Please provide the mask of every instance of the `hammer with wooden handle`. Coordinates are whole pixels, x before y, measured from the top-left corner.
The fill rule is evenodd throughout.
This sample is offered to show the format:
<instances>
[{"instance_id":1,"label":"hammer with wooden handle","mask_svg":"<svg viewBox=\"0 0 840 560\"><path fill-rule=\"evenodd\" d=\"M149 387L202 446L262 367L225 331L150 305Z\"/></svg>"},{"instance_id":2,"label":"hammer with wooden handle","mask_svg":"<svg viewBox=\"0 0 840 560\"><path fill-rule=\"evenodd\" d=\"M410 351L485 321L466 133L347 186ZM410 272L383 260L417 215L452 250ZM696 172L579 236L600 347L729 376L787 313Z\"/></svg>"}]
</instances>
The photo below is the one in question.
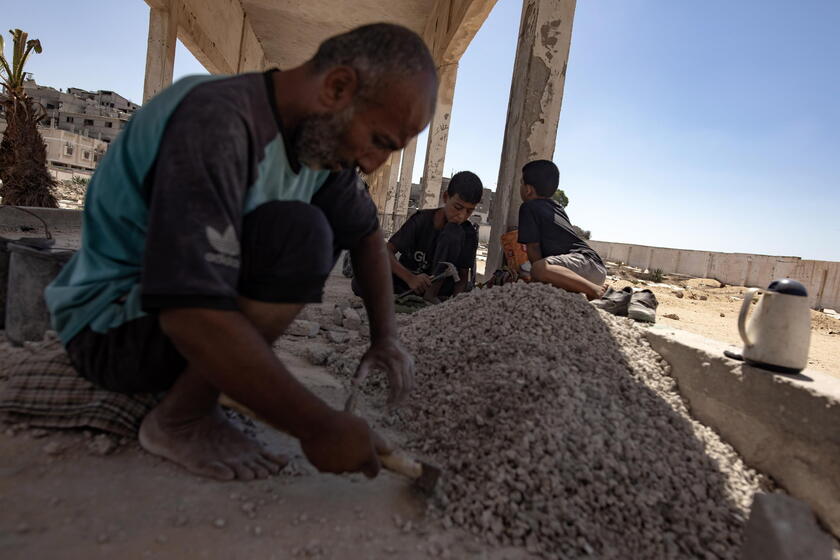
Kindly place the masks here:
<instances>
[{"instance_id":1,"label":"hammer with wooden handle","mask_svg":"<svg viewBox=\"0 0 840 560\"><path fill-rule=\"evenodd\" d=\"M433 283L451 277L454 282L458 282L460 278L457 268L452 263L444 261L440 261L439 265L443 265L447 268L443 272L436 275L431 278L431 283ZM415 291L410 289L397 296L397 299L402 298L414 292Z\"/></svg>"}]
</instances>

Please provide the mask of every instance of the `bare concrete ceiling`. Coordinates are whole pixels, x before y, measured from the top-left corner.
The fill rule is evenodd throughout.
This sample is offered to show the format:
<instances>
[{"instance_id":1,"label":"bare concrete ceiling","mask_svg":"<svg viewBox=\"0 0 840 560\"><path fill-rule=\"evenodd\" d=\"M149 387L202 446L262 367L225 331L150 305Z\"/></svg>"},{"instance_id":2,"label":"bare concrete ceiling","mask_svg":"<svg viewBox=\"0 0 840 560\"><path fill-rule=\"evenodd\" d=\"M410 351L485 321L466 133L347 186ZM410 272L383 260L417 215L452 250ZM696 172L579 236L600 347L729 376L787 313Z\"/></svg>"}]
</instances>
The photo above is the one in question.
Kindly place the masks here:
<instances>
[{"instance_id":1,"label":"bare concrete ceiling","mask_svg":"<svg viewBox=\"0 0 840 560\"><path fill-rule=\"evenodd\" d=\"M434 0L354 0L351 7L345 0L323 0L316 2L309 0L240 0L252 27L264 50L268 61L282 68L287 68L297 65L311 57L320 42L328 37L367 23L382 22L399 23L421 34L434 5Z\"/></svg>"}]
</instances>

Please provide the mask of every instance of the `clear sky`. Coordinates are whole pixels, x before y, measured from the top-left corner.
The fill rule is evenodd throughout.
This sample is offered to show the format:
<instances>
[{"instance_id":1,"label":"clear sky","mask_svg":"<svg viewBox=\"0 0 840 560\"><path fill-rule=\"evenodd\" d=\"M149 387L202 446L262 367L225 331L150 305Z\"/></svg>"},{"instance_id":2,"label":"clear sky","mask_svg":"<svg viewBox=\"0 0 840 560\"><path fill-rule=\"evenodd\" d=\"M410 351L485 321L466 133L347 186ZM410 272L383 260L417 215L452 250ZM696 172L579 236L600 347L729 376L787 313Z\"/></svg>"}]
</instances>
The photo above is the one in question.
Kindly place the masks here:
<instances>
[{"instance_id":1,"label":"clear sky","mask_svg":"<svg viewBox=\"0 0 840 560\"><path fill-rule=\"evenodd\" d=\"M791 255L840 261L840 32L840 3L836 0L709 0L705 2L578 0L555 158L561 172L561 184L570 198L568 210L573 222L591 231L596 239L695 249ZM29 67L39 83L62 88L111 89L137 102L141 101L149 8L138 0L41 0L36 3L14 2L4 8L2 29L20 27L42 40L45 53L31 57ZM445 171L474 170L490 188L496 185L521 5L520 0L500 0L460 63ZM175 66L176 77L204 70L180 45ZM419 141L414 180L419 180L425 148L425 132Z\"/></svg>"}]
</instances>

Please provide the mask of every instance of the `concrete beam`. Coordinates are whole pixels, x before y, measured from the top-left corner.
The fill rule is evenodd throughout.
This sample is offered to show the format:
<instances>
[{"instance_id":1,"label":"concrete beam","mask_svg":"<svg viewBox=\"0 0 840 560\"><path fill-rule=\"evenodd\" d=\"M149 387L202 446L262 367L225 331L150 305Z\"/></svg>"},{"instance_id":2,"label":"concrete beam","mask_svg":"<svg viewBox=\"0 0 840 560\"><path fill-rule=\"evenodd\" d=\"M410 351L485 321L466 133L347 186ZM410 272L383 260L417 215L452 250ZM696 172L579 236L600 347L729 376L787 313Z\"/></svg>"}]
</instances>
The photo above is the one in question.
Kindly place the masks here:
<instances>
[{"instance_id":1,"label":"concrete beam","mask_svg":"<svg viewBox=\"0 0 840 560\"><path fill-rule=\"evenodd\" d=\"M403 150L403 154L398 187L396 195L395 205L393 215L393 227L394 231L398 230L406 221L410 199L413 171L415 161L417 142L417 137L413 137Z\"/></svg>"},{"instance_id":2,"label":"concrete beam","mask_svg":"<svg viewBox=\"0 0 840 560\"><path fill-rule=\"evenodd\" d=\"M451 115L458 66L456 62L439 68L439 87L435 112L429 126L427 145L422 182L422 195L420 203L420 209L437 208L439 201Z\"/></svg>"},{"instance_id":3,"label":"concrete beam","mask_svg":"<svg viewBox=\"0 0 840 560\"><path fill-rule=\"evenodd\" d=\"M157 2L159 7L151 7L150 12L146 63L144 83L143 103L171 84L173 79L174 63L179 11L177 6L173 7L174 2L162 2Z\"/></svg>"},{"instance_id":4,"label":"concrete beam","mask_svg":"<svg viewBox=\"0 0 840 560\"><path fill-rule=\"evenodd\" d=\"M748 465L769 475L791 495L808 503L827 528L836 536L840 537L840 425L840 380L818 371L806 370L796 376L776 374L724 357L723 352L729 345L676 329L655 327L646 331L646 336L653 349L669 362L680 392L687 402L693 417L713 429L735 448Z\"/></svg>"},{"instance_id":5,"label":"concrete beam","mask_svg":"<svg viewBox=\"0 0 840 560\"><path fill-rule=\"evenodd\" d=\"M229 74L239 72L260 71L269 66L263 48L238 0L223 0L212 2L197 0L146 0L150 8L150 24L144 102L156 93L171 84L173 71L176 38L180 40L209 72Z\"/></svg>"},{"instance_id":6,"label":"concrete beam","mask_svg":"<svg viewBox=\"0 0 840 560\"><path fill-rule=\"evenodd\" d=\"M571 38L576 0L524 0L512 81L497 189L491 213L491 234L486 273L491 273L502 264L500 236L517 225L520 201L518 190L522 166L530 160L553 158Z\"/></svg>"},{"instance_id":7,"label":"concrete beam","mask_svg":"<svg viewBox=\"0 0 840 560\"><path fill-rule=\"evenodd\" d=\"M244 72L261 71L266 68L266 61L264 51L246 15L242 28L242 36L240 45L237 72Z\"/></svg>"},{"instance_id":8,"label":"concrete beam","mask_svg":"<svg viewBox=\"0 0 840 560\"><path fill-rule=\"evenodd\" d=\"M245 15L238 0L225 0L210 2L199 0L178 0L181 11L178 37L190 51L209 72L220 74L233 74L238 70L243 26L245 21Z\"/></svg>"},{"instance_id":9,"label":"concrete beam","mask_svg":"<svg viewBox=\"0 0 840 560\"><path fill-rule=\"evenodd\" d=\"M430 49L436 62L440 65L457 63L495 5L497 0L437 0L432 10L423 33L423 37Z\"/></svg>"}]
</instances>

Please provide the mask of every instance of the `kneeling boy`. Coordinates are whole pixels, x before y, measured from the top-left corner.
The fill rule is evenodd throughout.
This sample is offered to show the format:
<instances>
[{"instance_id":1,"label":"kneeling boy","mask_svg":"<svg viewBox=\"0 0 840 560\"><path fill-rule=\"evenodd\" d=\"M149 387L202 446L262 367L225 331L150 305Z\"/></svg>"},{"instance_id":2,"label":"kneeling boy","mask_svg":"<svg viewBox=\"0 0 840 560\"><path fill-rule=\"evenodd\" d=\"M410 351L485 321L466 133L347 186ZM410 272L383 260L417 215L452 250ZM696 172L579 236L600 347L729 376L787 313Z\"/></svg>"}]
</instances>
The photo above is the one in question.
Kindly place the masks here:
<instances>
[{"instance_id":1,"label":"kneeling boy","mask_svg":"<svg viewBox=\"0 0 840 560\"><path fill-rule=\"evenodd\" d=\"M465 289L469 272L474 266L479 237L469 219L477 204L481 201L483 186L478 176L468 171L462 171L453 176L443 197L445 205L437 209L420 210L411 216L406 222L390 239L387 244L389 251L395 294L411 290L431 301L436 301L439 296L451 296L459 294ZM450 262L458 268L460 278L457 283L450 279L440 282L431 283L432 276L443 272L442 262ZM395 253L400 253L399 260Z\"/></svg>"},{"instance_id":2,"label":"kneeling boy","mask_svg":"<svg viewBox=\"0 0 840 560\"><path fill-rule=\"evenodd\" d=\"M559 171L553 162L546 160L535 160L523 166L520 192L523 202L519 211L518 242L526 245L528 258L532 265L531 274L533 280L550 284L568 291L582 293L590 300L597 299L605 292L606 269L600 256L576 234L562 205L552 198L559 185Z\"/></svg>"}]
</instances>

